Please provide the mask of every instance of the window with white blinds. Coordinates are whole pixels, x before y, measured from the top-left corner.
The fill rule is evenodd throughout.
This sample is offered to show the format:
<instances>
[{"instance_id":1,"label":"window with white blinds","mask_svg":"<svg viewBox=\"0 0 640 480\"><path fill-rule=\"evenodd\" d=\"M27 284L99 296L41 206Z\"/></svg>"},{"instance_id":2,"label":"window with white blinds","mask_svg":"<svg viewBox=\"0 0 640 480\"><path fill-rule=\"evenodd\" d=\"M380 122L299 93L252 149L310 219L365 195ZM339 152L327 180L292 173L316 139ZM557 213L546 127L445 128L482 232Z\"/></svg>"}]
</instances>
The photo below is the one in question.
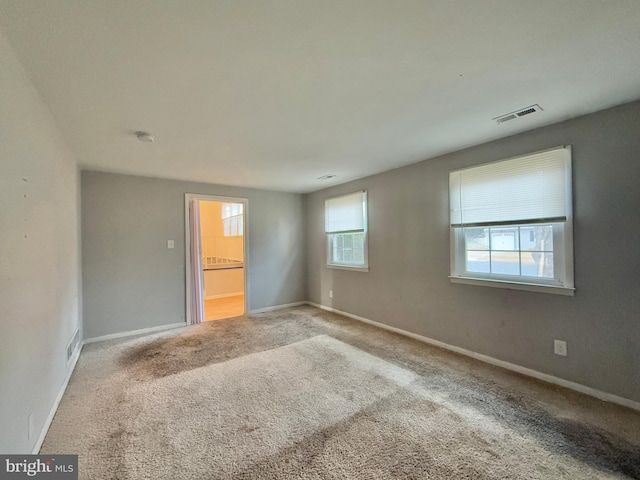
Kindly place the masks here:
<instances>
[{"instance_id":1,"label":"window with white blinds","mask_svg":"<svg viewBox=\"0 0 640 480\"><path fill-rule=\"evenodd\" d=\"M472 226L504 224L516 224L565 221L571 208L570 159L570 147L563 147L514 159L495 162L450 173L450 217L452 226Z\"/></svg>"},{"instance_id":2,"label":"window with white blinds","mask_svg":"<svg viewBox=\"0 0 640 480\"><path fill-rule=\"evenodd\" d=\"M367 195L365 191L360 191L351 194L330 198L325 201L325 231L327 239L327 265L330 266L364 270L368 269L367 234Z\"/></svg>"},{"instance_id":3,"label":"window with white blinds","mask_svg":"<svg viewBox=\"0 0 640 480\"><path fill-rule=\"evenodd\" d=\"M571 155L570 145L515 158L494 162L450 172L449 181L451 241L451 280L460 283L472 283L490 280L494 287L498 281L513 288L513 284L543 287L542 291L561 289L558 293L573 294Z\"/></svg>"}]
</instances>

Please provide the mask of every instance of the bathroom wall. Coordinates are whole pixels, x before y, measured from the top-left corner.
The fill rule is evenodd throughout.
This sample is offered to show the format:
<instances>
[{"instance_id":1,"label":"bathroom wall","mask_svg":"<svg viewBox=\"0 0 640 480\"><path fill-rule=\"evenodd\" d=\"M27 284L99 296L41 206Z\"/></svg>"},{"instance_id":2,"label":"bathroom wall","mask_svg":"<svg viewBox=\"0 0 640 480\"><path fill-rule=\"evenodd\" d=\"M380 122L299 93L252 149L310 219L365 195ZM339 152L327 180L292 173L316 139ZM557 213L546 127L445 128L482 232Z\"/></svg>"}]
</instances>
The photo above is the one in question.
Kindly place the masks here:
<instances>
[{"instance_id":1,"label":"bathroom wall","mask_svg":"<svg viewBox=\"0 0 640 480\"><path fill-rule=\"evenodd\" d=\"M222 298L227 296L238 295L242 294L244 290L244 268L230 268L226 269L204 270L204 292L205 300L209 299Z\"/></svg>"}]
</instances>

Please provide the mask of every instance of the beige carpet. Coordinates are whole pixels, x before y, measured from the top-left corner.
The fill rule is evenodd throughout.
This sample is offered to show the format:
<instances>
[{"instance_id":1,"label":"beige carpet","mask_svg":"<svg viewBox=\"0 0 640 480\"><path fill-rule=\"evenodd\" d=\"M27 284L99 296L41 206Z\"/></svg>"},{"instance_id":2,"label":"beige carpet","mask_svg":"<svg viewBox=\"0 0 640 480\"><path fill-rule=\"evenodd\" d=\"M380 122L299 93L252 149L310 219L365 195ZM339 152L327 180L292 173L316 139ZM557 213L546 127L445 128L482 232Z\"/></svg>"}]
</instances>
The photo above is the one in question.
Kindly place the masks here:
<instances>
[{"instance_id":1,"label":"beige carpet","mask_svg":"<svg viewBox=\"0 0 640 480\"><path fill-rule=\"evenodd\" d=\"M489 366L309 306L209 323L160 334L86 346L41 452L80 454L80 479L391 479L611 479L640 478L640 414Z\"/></svg>"}]
</instances>

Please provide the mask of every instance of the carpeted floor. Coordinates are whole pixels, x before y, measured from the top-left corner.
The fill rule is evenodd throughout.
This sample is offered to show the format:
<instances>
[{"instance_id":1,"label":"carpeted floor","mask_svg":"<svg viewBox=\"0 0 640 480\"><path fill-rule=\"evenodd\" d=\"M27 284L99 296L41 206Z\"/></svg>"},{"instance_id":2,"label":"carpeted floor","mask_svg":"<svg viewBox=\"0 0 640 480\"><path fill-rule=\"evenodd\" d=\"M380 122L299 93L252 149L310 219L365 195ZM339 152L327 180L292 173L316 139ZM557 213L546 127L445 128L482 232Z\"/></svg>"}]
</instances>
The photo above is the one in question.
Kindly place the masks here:
<instances>
[{"instance_id":1,"label":"carpeted floor","mask_svg":"<svg viewBox=\"0 0 640 480\"><path fill-rule=\"evenodd\" d=\"M640 479L640 413L546 384L312 307L300 307L252 316L212 322L169 332L86 346L40 453L79 453L80 479L519 479Z\"/></svg>"}]
</instances>

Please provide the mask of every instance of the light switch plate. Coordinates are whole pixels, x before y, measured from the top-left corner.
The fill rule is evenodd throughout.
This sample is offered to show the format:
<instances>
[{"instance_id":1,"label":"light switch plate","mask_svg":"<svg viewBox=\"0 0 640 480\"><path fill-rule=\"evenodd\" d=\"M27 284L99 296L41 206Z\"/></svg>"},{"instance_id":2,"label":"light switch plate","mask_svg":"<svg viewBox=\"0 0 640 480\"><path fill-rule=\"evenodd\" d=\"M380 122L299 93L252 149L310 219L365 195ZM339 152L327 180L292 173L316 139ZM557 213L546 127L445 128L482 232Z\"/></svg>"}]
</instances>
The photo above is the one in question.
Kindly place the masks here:
<instances>
[{"instance_id":1,"label":"light switch plate","mask_svg":"<svg viewBox=\"0 0 640 480\"><path fill-rule=\"evenodd\" d=\"M168 240L167 243L167 248L169 249L173 249L174 247L174 240Z\"/></svg>"}]
</instances>

